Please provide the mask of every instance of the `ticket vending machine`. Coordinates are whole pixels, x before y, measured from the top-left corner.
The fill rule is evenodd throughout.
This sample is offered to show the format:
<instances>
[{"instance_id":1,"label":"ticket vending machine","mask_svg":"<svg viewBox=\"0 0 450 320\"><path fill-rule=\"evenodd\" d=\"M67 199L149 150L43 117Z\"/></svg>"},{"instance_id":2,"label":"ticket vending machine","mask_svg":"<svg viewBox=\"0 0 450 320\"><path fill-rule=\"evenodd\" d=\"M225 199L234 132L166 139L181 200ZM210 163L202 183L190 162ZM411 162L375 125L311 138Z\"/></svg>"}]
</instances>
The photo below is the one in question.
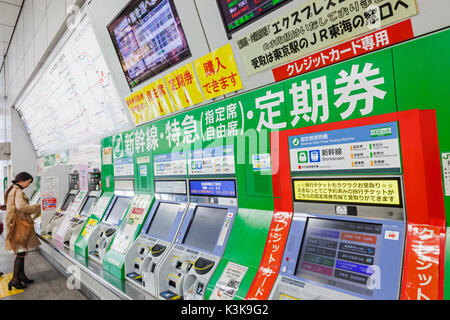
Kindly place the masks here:
<instances>
[{"instance_id":1,"label":"ticket vending machine","mask_svg":"<svg viewBox=\"0 0 450 320\"><path fill-rule=\"evenodd\" d=\"M285 225L288 232L279 232L278 243L284 252L281 257L274 253L272 261L263 256L261 272L254 280L253 295L246 298L295 300L316 299L419 299L424 298L443 299L443 283L445 232L445 216L443 202L442 177L440 171L436 119L434 111L407 111L282 132L272 143L272 159L275 164L274 183L279 183L281 187L277 193L276 213L285 218L279 222L280 229ZM275 230L270 230L266 252L271 255ZM426 272L423 264L427 262Z\"/></svg>"},{"instance_id":2,"label":"ticket vending machine","mask_svg":"<svg viewBox=\"0 0 450 320\"><path fill-rule=\"evenodd\" d=\"M214 273L223 254L229 237L238 208L235 179L218 179L216 180L189 180L190 204L174 244L166 257L162 262L157 276L158 282L159 298L170 300L202 300L208 283Z\"/></svg>"},{"instance_id":3,"label":"ticket vending machine","mask_svg":"<svg viewBox=\"0 0 450 320\"><path fill-rule=\"evenodd\" d=\"M88 250L90 237L91 237L99 222L103 219L104 215L108 208L114 196L114 192L106 192L102 194L102 195L91 208L89 211L87 220L80 233L75 241L74 246L74 250L77 255L87 258L88 256ZM71 240L71 249L72 247L72 238Z\"/></svg>"},{"instance_id":4,"label":"ticket vending machine","mask_svg":"<svg viewBox=\"0 0 450 320\"><path fill-rule=\"evenodd\" d=\"M155 297L158 296L157 284L158 284L157 274L162 261L170 250L180 227L188 207L188 193L186 180L155 180L155 201L149 213L140 235L131 247L126 255L125 266L126 279L141 286Z\"/></svg>"},{"instance_id":5,"label":"ticket vending machine","mask_svg":"<svg viewBox=\"0 0 450 320\"><path fill-rule=\"evenodd\" d=\"M106 253L103 260L103 269L119 279L125 279L125 260L127 252L134 241L140 233L150 208L154 201L154 196L149 194L144 194L136 194L132 201L123 221L114 238L109 250Z\"/></svg>"},{"instance_id":6,"label":"ticket vending machine","mask_svg":"<svg viewBox=\"0 0 450 320\"><path fill-rule=\"evenodd\" d=\"M406 228L406 217L404 207L402 180L400 176L354 176L334 178L312 177L292 178L294 197L294 213L279 275L269 299L329 300L368 299L385 300L398 299L401 285L402 269ZM334 189L344 188L343 200L334 200L329 204L328 199L322 198L323 203L311 202L307 201L307 192L324 188ZM374 196L388 199L372 202L372 190L377 194L386 194L386 196ZM370 201L375 206L367 205Z\"/></svg>"},{"instance_id":7,"label":"ticket vending machine","mask_svg":"<svg viewBox=\"0 0 450 320\"><path fill-rule=\"evenodd\" d=\"M80 190L80 173L78 169L72 169L68 175L69 185L69 189L59 207L50 219L49 223L46 225L44 230L45 234L52 235L54 228L59 226L63 219L65 213L77 196Z\"/></svg>"},{"instance_id":8,"label":"ticket vending machine","mask_svg":"<svg viewBox=\"0 0 450 320\"><path fill-rule=\"evenodd\" d=\"M90 215L91 209L97 201L102 195L101 184L101 174L98 169L94 169L88 173L88 193L84 203L76 214L70 221L71 223L68 229L64 238L64 245L68 244L73 251L75 242L79 235L87 219Z\"/></svg>"},{"instance_id":9,"label":"ticket vending machine","mask_svg":"<svg viewBox=\"0 0 450 320\"><path fill-rule=\"evenodd\" d=\"M133 199L134 195L134 179L116 179L114 182L115 185L114 196L109 202L108 208L106 210L100 223L95 225L94 229L90 231L90 235L87 240L88 244L87 250L90 259L98 263L103 264L103 259L115 235L117 230L125 219L129 206ZM82 249L81 255L84 251Z\"/></svg>"},{"instance_id":10,"label":"ticket vending machine","mask_svg":"<svg viewBox=\"0 0 450 320\"><path fill-rule=\"evenodd\" d=\"M79 174L79 192L64 213L64 216L55 222L55 226L52 231L52 236L54 240L57 244L63 245L71 239L67 237L67 233L73 223L73 220L80 211L82 207L85 203L89 192L88 179L88 166L78 166Z\"/></svg>"}]
</instances>

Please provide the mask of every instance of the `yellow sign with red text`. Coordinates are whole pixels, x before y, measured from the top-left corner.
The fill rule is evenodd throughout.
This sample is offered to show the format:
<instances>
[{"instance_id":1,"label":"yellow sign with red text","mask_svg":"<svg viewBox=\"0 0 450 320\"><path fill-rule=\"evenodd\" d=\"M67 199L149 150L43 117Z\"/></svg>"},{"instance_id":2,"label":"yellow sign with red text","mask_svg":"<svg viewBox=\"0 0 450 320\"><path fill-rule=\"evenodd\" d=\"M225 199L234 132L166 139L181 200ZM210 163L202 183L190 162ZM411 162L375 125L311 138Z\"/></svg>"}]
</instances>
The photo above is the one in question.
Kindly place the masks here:
<instances>
[{"instance_id":1,"label":"yellow sign with red text","mask_svg":"<svg viewBox=\"0 0 450 320\"><path fill-rule=\"evenodd\" d=\"M228 44L194 61L194 65L206 100L212 99L222 95L242 89L243 87L232 49L231 44Z\"/></svg>"},{"instance_id":2,"label":"yellow sign with red text","mask_svg":"<svg viewBox=\"0 0 450 320\"><path fill-rule=\"evenodd\" d=\"M133 121L135 125L139 125L147 122L155 118L154 112L150 109L146 103L143 91L141 90L132 94L126 98L126 102L131 115Z\"/></svg>"},{"instance_id":3,"label":"yellow sign with red text","mask_svg":"<svg viewBox=\"0 0 450 320\"><path fill-rule=\"evenodd\" d=\"M156 118L174 112L174 109L171 101L169 97L169 93L164 83L163 79L158 79L158 80L144 87L142 91L146 100L147 104L154 114Z\"/></svg>"},{"instance_id":4,"label":"yellow sign with red text","mask_svg":"<svg viewBox=\"0 0 450 320\"><path fill-rule=\"evenodd\" d=\"M194 72L193 66L190 63L170 73L164 77L166 83L169 91L171 95L174 105L176 111L189 107L204 101L204 98L200 87Z\"/></svg>"}]
</instances>

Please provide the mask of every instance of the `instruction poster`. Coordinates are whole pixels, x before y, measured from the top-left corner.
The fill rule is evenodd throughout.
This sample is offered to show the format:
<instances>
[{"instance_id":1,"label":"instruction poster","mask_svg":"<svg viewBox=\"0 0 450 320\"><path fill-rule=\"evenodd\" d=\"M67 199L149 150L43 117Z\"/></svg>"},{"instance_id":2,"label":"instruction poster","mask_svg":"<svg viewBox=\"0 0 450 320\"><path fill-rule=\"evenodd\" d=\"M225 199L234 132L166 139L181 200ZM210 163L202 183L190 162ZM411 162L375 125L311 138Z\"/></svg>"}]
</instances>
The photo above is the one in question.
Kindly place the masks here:
<instances>
[{"instance_id":1,"label":"instruction poster","mask_svg":"<svg viewBox=\"0 0 450 320\"><path fill-rule=\"evenodd\" d=\"M247 267L230 262L229 261L216 285L210 298L212 300L233 300L248 269Z\"/></svg>"},{"instance_id":2,"label":"instruction poster","mask_svg":"<svg viewBox=\"0 0 450 320\"><path fill-rule=\"evenodd\" d=\"M331 171L338 173L343 173L350 170L352 171L367 172L381 170L384 172L397 173L401 172L401 163L398 134L398 124L395 122L343 129L309 134L289 137L290 149L291 172L304 173Z\"/></svg>"},{"instance_id":3,"label":"instruction poster","mask_svg":"<svg viewBox=\"0 0 450 320\"><path fill-rule=\"evenodd\" d=\"M314 52L383 27L417 14L418 10L415 0L389 1L377 1L377 3L369 1L333 1L311 0L303 3L293 11L284 14L244 36L237 39L236 43L249 76Z\"/></svg>"}]
</instances>

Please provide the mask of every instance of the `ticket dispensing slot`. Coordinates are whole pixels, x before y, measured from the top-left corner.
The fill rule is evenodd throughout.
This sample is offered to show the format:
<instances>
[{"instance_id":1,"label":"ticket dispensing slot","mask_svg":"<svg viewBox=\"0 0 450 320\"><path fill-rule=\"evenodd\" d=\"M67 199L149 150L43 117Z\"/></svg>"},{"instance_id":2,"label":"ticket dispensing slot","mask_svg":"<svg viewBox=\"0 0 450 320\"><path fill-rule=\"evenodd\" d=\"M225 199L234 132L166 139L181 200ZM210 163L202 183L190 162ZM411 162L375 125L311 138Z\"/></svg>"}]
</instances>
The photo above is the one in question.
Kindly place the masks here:
<instances>
[{"instance_id":1,"label":"ticket dispensing slot","mask_svg":"<svg viewBox=\"0 0 450 320\"><path fill-rule=\"evenodd\" d=\"M88 251L89 257L96 262L102 263L105 254L118 228L121 224L127 212L129 206L134 196L134 190L133 192L134 185L133 180L129 180L127 184L123 184L127 181L121 181L122 190L116 190L109 206L103 217L102 221L97 226L90 237L89 236Z\"/></svg>"},{"instance_id":2,"label":"ticket dispensing slot","mask_svg":"<svg viewBox=\"0 0 450 320\"><path fill-rule=\"evenodd\" d=\"M157 297L157 275L159 267L172 245L188 207L187 180L155 180L155 201L150 211L140 234L127 253L125 261L125 267L126 279L142 287L148 292ZM177 279L176 275L170 277L170 283L175 285L179 284L180 279Z\"/></svg>"},{"instance_id":3,"label":"ticket dispensing slot","mask_svg":"<svg viewBox=\"0 0 450 320\"><path fill-rule=\"evenodd\" d=\"M401 274L406 226L406 218L403 202L402 183L401 176L376 176L360 177L327 178L305 177L292 179L294 199L294 214L279 275L270 295L269 299L328 299L399 299L401 283ZM326 188L326 196L321 195ZM314 192L314 188L322 191Z\"/></svg>"},{"instance_id":4,"label":"ticket dispensing slot","mask_svg":"<svg viewBox=\"0 0 450 320\"><path fill-rule=\"evenodd\" d=\"M159 298L171 300L179 299L192 300L201 300L204 296L204 290L222 257L237 210L236 185L235 180L190 180L190 205L177 237L175 244L170 250L159 271Z\"/></svg>"}]
</instances>

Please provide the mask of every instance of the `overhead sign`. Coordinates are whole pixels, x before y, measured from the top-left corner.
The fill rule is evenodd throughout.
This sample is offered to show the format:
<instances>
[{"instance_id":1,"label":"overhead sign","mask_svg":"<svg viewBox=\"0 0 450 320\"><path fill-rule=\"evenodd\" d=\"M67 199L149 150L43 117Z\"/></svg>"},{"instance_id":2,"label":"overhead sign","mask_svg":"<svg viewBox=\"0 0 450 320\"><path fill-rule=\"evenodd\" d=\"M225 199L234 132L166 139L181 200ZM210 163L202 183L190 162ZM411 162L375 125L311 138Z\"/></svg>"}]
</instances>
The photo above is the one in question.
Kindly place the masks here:
<instances>
[{"instance_id":1,"label":"overhead sign","mask_svg":"<svg viewBox=\"0 0 450 320\"><path fill-rule=\"evenodd\" d=\"M376 178L370 179L337 179L320 179L294 180L293 184L294 198L295 201L308 202L334 203L374 205L397 206L402 206L402 201L400 189L400 179L381 179Z\"/></svg>"},{"instance_id":2,"label":"overhead sign","mask_svg":"<svg viewBox=\"0 0 450 320\"><path fill-rule=\"evenodd\" d=\"M181 110L185 108L190 107L194 105L204 101L203 95L195 74L191 63L190 63L170 73L164 77L173 101L176 110Z\"/></svg>"},{"instance_id":3,"label":"overhead sign","mask_svg":"<svg viewBox=\"0 0 450 320\"><path fill-rule=\"evenodd\" d=\"M158 80L144 87L142 90L148 106L152 111L155 118L174 112L174 109L169 97L169 93L164 83L163 79L158 79Z\"/></svg>"},{"instance_id":4,"label":"overhead sign","mask_svg":"<svg viewBox=\"0 0 450 320\"><path fill-rule=\"evenodd\" d=\"M407 20L388 27L368 34L355 39L336 46L305 57L294 61L272 70L276 82L280 81L333 64L364 54L396 44L414 37L411 20Z\"/></svg>"},{"instance_id":5,"label":"overhead sign","mask_svg":"<svg viewBox=\"0 0 450 320\"><path fill-rule=\"evenodd\" d=\"M359 127L350 128L324 132L315 133L289 137L290 153L291 171L295 173L306 173L330 171L338 173L349 172L362 172L379 171L397 173L401 172L401 164L398 133L398 126L396 122L391 122Z\"/></svg>"},{"instance_id":6,"label":"overhead sign","mask_svg":"<svg viewBox=\"0 0 450 320\"><path fill-rule=\"evenodd\" d=\"M412 16L418 13L416 0L407 0L397 1L389 0L373 2L365 1L310 0L303 4L295 10L279 17L237 40L237 44L248 75L252 75L313 52L372 31Z\"/></svg>"},{"instance_id":7,"label":"overhead sign","mask_svg":"<svg viewBox=\"0 0 450 320\"><path fill-rule=\"evenodd\" d=\"M204 94L207 101L208 100L242 89L243 87L232 49L231 44L228 44L194 61L194 65Z\"/></svg>"},{"instance_id":8,"label":"overhead sign","mask_svg":"<svg viewBox=\"0 0 450 320\"><path fill-rule=\"evenodd\" d=\"M132 94L126 98L126 103L133 121L135 125L139 125L147 122L151 120L155 117L154 112L150 109L146 103L143 91L141 90Z\"/></svg>"}]
</instances>

